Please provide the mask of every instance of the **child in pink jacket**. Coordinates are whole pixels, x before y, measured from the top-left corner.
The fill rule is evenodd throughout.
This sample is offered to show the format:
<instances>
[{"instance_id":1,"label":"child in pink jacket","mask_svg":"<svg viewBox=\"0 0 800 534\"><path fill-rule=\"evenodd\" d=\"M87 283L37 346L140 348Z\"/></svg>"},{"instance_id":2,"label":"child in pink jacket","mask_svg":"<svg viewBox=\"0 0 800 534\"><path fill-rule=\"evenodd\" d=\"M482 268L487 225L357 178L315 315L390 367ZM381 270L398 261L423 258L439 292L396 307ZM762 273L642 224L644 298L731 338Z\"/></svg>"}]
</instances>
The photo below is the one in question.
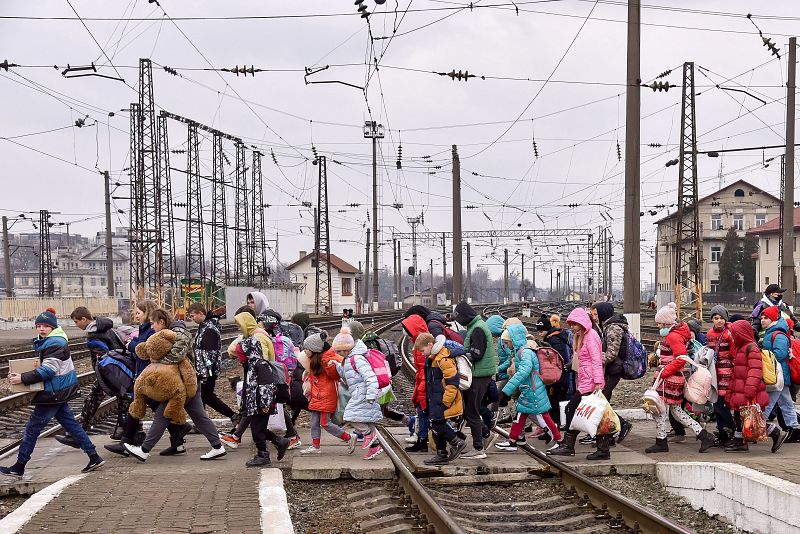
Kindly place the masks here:
<instances>
[{"instance_id":1,"label":"child in pink jacket","mask_svg":"<svg viewBox=\"0 0 800 534\"><path fill-rule=\"evenodd\" d=\"M593 329L591 319L584 308L576 308L568 315L567 322L573 333L573 369L577 371L577 382L575 391L573 395L565 409L566 417L566 427L569 428L576 410L580 403L582 397L602 390L605 385L603 363L602 341L598 333ZM558 447L547 451L547 454L559 456L575 456L574 445L579 432L571 429L565 433L564 439ZM609 448L611 436L597 435L597 450L586 457L590 460L610 458Z\"/></svg>"}]
</instances>

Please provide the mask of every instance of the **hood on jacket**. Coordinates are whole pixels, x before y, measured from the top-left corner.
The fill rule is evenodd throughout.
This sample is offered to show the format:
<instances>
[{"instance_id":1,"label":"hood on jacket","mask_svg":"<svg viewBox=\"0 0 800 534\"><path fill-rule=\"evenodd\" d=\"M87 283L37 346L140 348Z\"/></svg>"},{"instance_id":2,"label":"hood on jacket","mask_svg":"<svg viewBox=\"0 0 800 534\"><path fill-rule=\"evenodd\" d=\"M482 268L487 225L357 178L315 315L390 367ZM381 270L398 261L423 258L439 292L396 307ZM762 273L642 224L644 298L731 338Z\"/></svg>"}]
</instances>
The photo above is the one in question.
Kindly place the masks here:
<instances>
[{"instance_id":1,"label":"hood on jacket","mask_svg":"<svg viewBox=\"0 0 800 534\"><path fill-rule=\"evenodd\" d=\"M244 336L248 337L252 336L254 332L258 327L255 317L250 313L248 312L243 312L238 314L234 318L235 322Z\"/></svg>"},{"instance_id":2,"label":"hood on jacket","mask_svg":"<svg viewBox=\"0 0 800 534\"><path fill-rule=\"evenodd\" d=\"M350 352L349 356L366 354L370 350L363 341L359 339L356 342L353 348Z\"/></svg>"},{"instance_id":3,"label":"hood on jacket","mask_svg":"<svg viewBox=\"0 0 800 534\"><path fill-rule=\"evenodd\" d=\"M404 318L407 318L413 315L417 315L423 318L423 319L427 319L428 315L429 315L430 311L427 307L420 305L412 305L404 314Z\"/></svg>"},{"instance_id":4,"label":"hood on jacket","mask_svg":"<svg viewBox=\"0 0 800 534\"><path fill-rule=\"evenodd\" d=\"M255 310L256 315L261 315L265 313L269 308L269 302L267 298L263 293L259 292L251 292L253 293L248 293L247 297L248 301L251 297L253 299L255 306Z\"/></svg>"},{"instance_id":5,"label":"hood on jacket","mask_svg":"<svg viewBox=\"0 0 800 534\"><path fill-rule=\"evenodd\" d=\"M514 350L515 353L528 344L528 333L526 328L521 324L512 324L508 326L507 331L511 339Z\"/></svg>"},{"instance_id":6,"label":"hood on jacket","mask_svg":"<svg viewBox=\"0 0 800 534\"><path fill-rule=\"evenodd\" d=\"M302 312L294 313L291 318L291 322L297 325L304 331L309 327L310 323L310 318L308 313Z\"/></svg>"},{"instance_id":7,"label":"hood on jacket","mask_svg":"<svg viewBox=\"0 0 800 534\"><path fill-rule=\"evenodd\" d=\"M362 323L355 320L353 320L348 323L352 335L354 339L362 339L366 333L366 331Z\"/></svg>"},{"instance_id":8,"label":"hood on jacket","mask_svg":"<svg viewBox=\"0 0 800 534\"><path fill-rule=\"evenodd\" d=\"M462 326L468 326L479 314L465 301L461 301L456 307L453 314L453 319Z\"/></svg>"},{"instance_id":9,"label":"hood on jacket","mask_svg":"<svg viewBox=\"0 0 800 534\"><path fill-rule=\"evenodd\" d=\"M752 325L747 320L739 320L732 322L731 331L735 347L741 347L749 343L754 343L755 341L754 333Z\"/></svg>"},{"instance_id":10,"label":"hood on jacket","mask_svg":"<svg viewBox=\"0 0 800 534\"><path fill-rule=\"evenodd\" d=\"M503 324L505 320L502 316L498 315L493 315L486 319L487 326L488 325L490 330L493 335L498 336L502 333L503 329Z\"/></svg>"},{"instance_id":11,"label":"hood on jacket","mask_svg":"<svg viewBox=\"0 0 800 534\"><path fill-rule=\"evenodd\" d=\"M427 315L424 318L426 322L434 321L438 321L444 325L448 322L444 315L436 311L429 311Z\"/></svg>"},{"instance_id":12,"label":"hood on jacket","mask_svg":"<svg viewBox=\"0 0 800 534\"><path fill-rule=\"evenodd\" d=\"M420 333L428 332L427 324L421 316L417 315L411 315L402 320L401 324L410 337L415 340Z\"/></svg>"},{"instance_id":13,"label":"hood on jacket","mask_svg":"<svg viewBox=\"0 0 800 534\"><path fill-rule=\"evenodd\" d=\"M628 326L629 326L626 318L621 314L616 314L612 316L607 320L603 323L603 327L614 324L618 325L622 327L627 330Z\"/></svg>"},{"instance_id":14,"label":"hood on jacket","mask_svg":"<svg viewBox=\"0 0 800 534\"><path fill-rule=\"evenodd\" d=\"M572 310L569 314L567 318L567 323L574 323L578 324L582 326L586 332L592 330L592 323L591 319L589 315L584 308L579 307Z\"/></svg>"},{"instance_id":15,"label":"hood on jacket","mask_svg":"<svg viewBox=\"0 0 800 534\"><path fill-rule=\"evenodd\" d=\"M86 333L95 333L102 334L107 332L112 329L114 325L113 321L109 318L105 317L98 317L88 325L86 329Z\"/></svg>"},{"instance_id":16,"label":"hood on jacket","mask_svg":"<svg viewBox=\"0 0 800 534\"><path fill-rule=\"evenodd\" d=\"M602 325L611 318L614 314L614 307L612 303L608 302L600 302L594 305L594 307L597 312L598 318L601 325Z\"/></svg>"},{"instance_id":17,"label":"hood on jacket","mask_svg":"<svg viewBox=\"0 0 800 534\"><path fill-rule=\"evenodd\" d=\"M184 320L177 320L172 322L172 323L169 327L169 329L176 332L181 331L184 333L188 332L188 329Z\"/></svg>"},{"instance_id":18,"label":"hood on jacket","mask_svg":"<svg viewBox=\"0 0 800 534\"><path fill-rule=\"evenodd\" d=\"M62 346L68 344L68 338L62 327L59 326L51 331L48 335L42 338L37 336L37 337L33 339L33 343L36 348L43 348L53 346Z\"/></svg>"},{"instance_id":19,"label":"hood on jacket","mask_svg":"<svg viewBox=\"0 0 800 534\"><path fill-rule=\"evenodd\" d=\"M670 328L670 333L678 333L682 337L683 337L687 343L691 338L691 331L687 323L683 322L679 322Z\"/></svg>"},{"instance_id":20,"label":"hood on jacket","mask_svg":"<svg viewBox=\"0 0 800 534\"><path fill-rule=\"evenodd\" d=\"M777 331L781 331L788 334L789 332L789 327L787 322L785 318L779 317L778 321L774 322L765 332L769 333Z\"/></svg>"}]
</instances>

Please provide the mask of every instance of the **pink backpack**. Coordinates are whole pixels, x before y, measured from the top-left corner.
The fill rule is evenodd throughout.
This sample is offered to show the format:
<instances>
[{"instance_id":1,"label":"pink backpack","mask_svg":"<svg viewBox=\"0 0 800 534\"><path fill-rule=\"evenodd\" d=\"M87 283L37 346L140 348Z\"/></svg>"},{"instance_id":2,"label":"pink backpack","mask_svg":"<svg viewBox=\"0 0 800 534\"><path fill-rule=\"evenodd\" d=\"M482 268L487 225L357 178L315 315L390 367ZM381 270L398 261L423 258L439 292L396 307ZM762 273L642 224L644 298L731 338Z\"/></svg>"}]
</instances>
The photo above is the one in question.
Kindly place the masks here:
<instances>
[{"instance_id":1,"label":"pink backpack","mask_svg":"<svg viewBox=\"0 0 800 534\"><path fill-rule=\"evenodd\" d=\"M685 383L684 396L687 401L700 405L706 404L709 400L709 395L711 390L712 378L710 371L704 366L696 363L686 356L682 356L677 357L695 367L695 371L688 378Z\"/></svg>"},{"instance_id":2,"label":"pink backpack","mask_svg":"<svg viewBox=\"0 0 800 534\"><path fill-rule=\"evenodd\" d=\"M369 349L367 353L364 355L367 361L370 365L377 378L379 388L383 388L391 384L391 372L389 366L383 353L375 349ZM355 356L352 356L350 360L351 366L354 371L358 372L354 361Z\"/></svg>"}]
</instances>

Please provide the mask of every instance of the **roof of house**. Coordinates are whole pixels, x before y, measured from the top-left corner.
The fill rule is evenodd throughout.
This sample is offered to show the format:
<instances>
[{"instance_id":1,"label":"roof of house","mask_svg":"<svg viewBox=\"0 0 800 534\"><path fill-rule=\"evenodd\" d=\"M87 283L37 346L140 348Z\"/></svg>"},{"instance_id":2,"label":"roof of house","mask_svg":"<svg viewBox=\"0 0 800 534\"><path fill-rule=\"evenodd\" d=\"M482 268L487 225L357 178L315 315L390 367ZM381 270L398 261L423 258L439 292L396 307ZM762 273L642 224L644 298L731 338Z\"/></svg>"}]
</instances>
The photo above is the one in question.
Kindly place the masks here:
<instances>
[{"instance_id":1,"label":"roof of house","mask_svg":"<svg viewBox=\"0 0 800 534\"><path fill-rule=\"evenodd\" d=\"M757 235L776 234L780 232L780 217L777 217L763 224L751 229L746 232L747 235ZM794 229L800 229L800 208L794 208L793 218L794 222Z\"/></svg>"},{"instance_id":2,"label":"roof of house","mask_svg":"<svg viewBox=\"0 0 800 534\"><path fill-rule=\"evenodd\" d=\"M332 266L336 268L341 273L354 274L359 272L358 268L357 268L333 254L330 254L330 258L329 260ZM287 267L285 268L290 271L294 268L307 259L314 257L316 255L316 251L312 251ZM320 257L324 258L327 256L323 253Z\"/></svg>"},{"instance_id":3,"label":"roof of house","mask_svg":"<svg viewBox=\"0 0 800 534\"><path fill-rule=\"evenodd\" d=\"M740 179L730 184L699 199L698 204L702 203L708 200L712 200L713 197L726 190L737 187L745 186L774 200L780 205L781 199L742 179ZM676 211L654 222L653 224L659 224L665 221L676 217L678 211Z\"/></svg>"}]
</instances>

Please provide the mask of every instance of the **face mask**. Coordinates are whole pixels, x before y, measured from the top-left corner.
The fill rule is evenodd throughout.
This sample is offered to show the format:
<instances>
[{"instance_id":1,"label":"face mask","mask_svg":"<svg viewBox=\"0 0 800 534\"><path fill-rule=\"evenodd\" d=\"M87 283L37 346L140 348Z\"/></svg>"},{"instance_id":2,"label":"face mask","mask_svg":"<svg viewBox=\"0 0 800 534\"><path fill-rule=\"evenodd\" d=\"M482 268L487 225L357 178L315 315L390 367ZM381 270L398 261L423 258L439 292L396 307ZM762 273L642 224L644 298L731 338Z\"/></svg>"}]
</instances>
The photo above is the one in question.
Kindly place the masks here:
<instances>
[{"instance_id":1,"label":"face mask","mask_svg":"<svg viewBox=\"0 0 800 534\"><path fill-rule=\"evenodd\" d=\"M671 329L668 327L664 327L659 330L659 333L661 337L666 337L669 333Z\"/></svg>"},{"instance_id":2,"label":"face mask","mask_svg":"<svg viewBox=\"0 0 800 534\"><path fill-rule=\"evenodd\" d=\"M775 302L777 302L781 301L782 297L783 296L779 294L774 298Z\"/></svg>"}]
</instances>

